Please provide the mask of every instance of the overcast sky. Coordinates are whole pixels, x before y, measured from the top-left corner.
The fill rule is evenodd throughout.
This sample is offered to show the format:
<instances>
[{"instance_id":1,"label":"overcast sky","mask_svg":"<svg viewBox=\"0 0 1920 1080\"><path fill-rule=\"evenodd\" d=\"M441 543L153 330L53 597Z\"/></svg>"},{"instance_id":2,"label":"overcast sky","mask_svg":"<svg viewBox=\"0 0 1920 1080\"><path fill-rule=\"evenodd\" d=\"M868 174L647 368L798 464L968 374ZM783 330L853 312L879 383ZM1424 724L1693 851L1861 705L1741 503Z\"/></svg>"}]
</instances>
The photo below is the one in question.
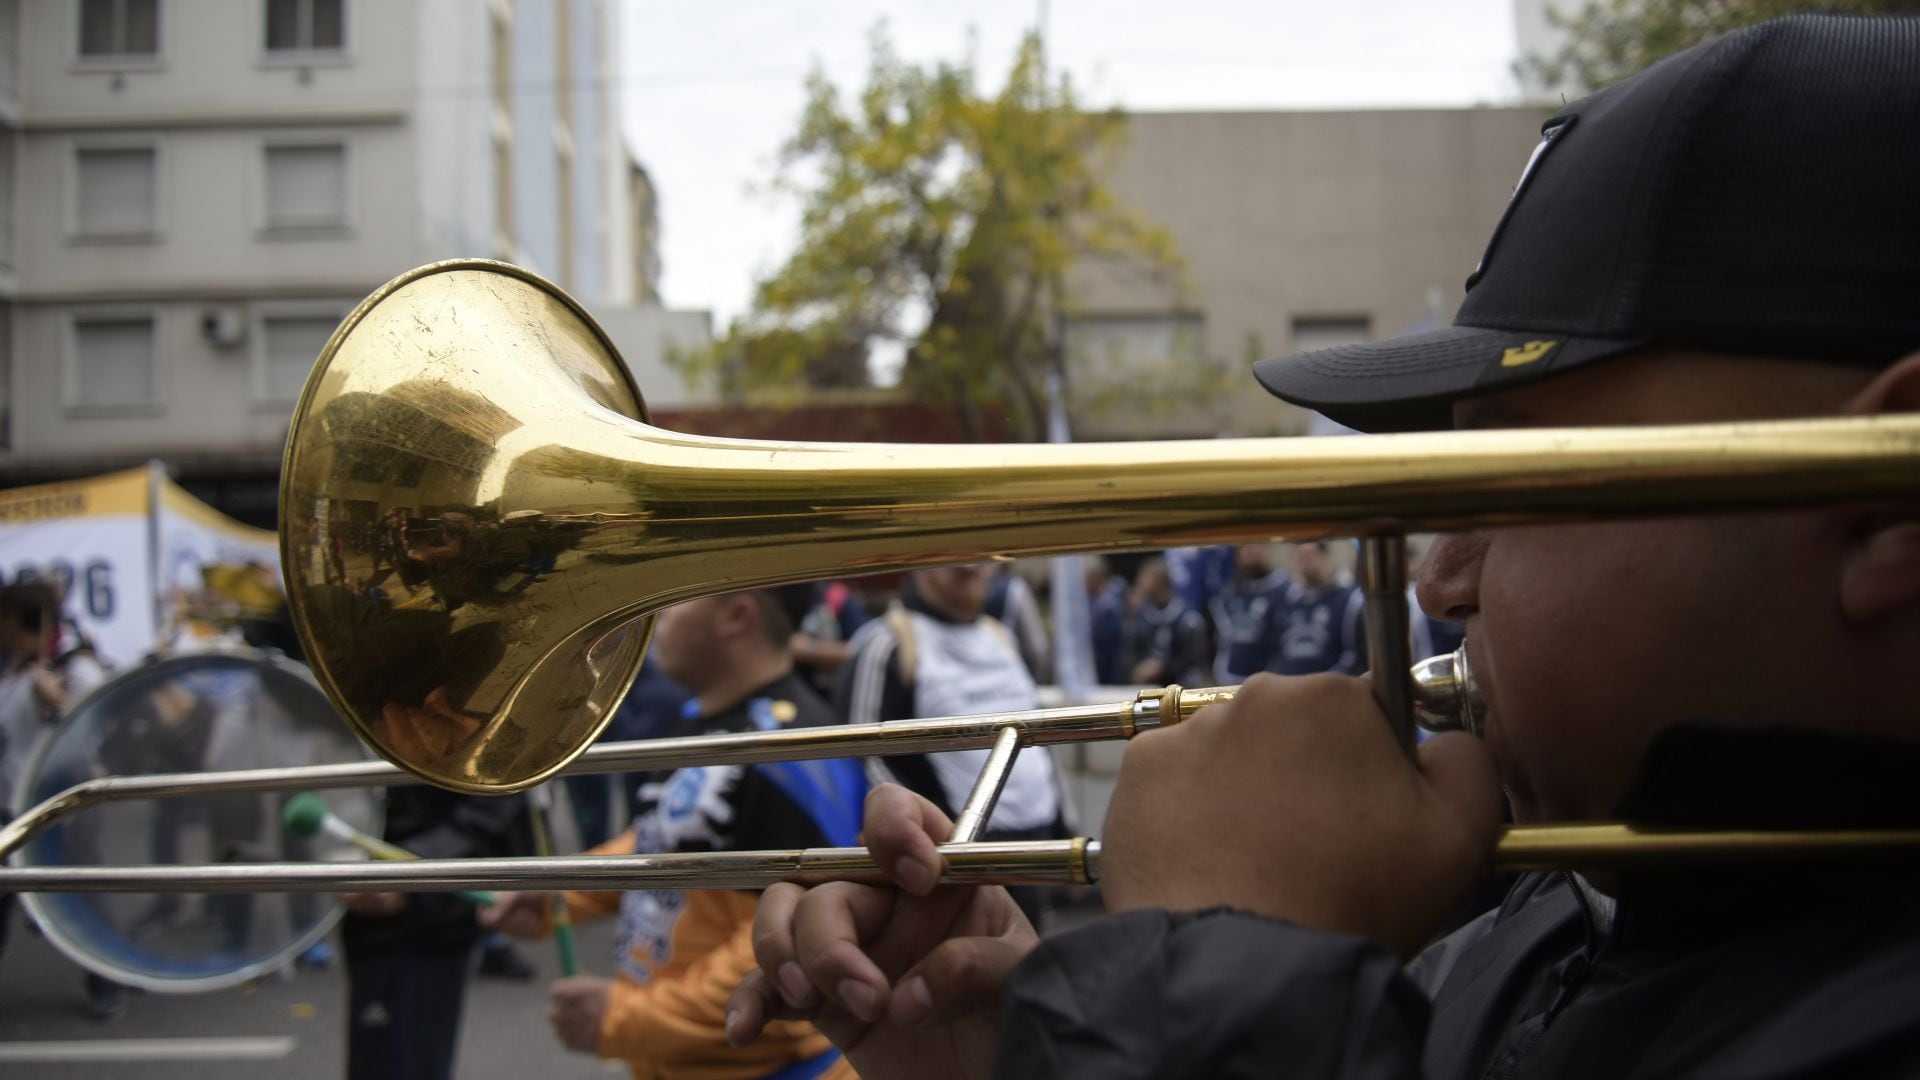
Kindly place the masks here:
<instances>
[{"instance_id":1,"label":"overcast sky","mask_svg":"<svg viewBox=\"0 0 1920 1080\"><path fill-rule=\"evenodd\" d=\"M983 87L998 87L1022 33L1037 24L1044 6L1050 64L1070 73L1087 104L1143 110L1453 106L1510 102L1516 92L1509 66L1516 50L1512 0L1055 0L1007 0L876 2L872 0L622 0L624 120L630 143L655 180L661 204L663 297L668 306L712 310L717 333L749 304L754 277L775 268L792 247L798 213L792 201L749 191L773 177L776 149L797 125L807 72L816 64L847 91L861 86L867 66L869 30L884 18L899 52L910 62L961 58L973 29Z\"/></svg>"}]
</instances>

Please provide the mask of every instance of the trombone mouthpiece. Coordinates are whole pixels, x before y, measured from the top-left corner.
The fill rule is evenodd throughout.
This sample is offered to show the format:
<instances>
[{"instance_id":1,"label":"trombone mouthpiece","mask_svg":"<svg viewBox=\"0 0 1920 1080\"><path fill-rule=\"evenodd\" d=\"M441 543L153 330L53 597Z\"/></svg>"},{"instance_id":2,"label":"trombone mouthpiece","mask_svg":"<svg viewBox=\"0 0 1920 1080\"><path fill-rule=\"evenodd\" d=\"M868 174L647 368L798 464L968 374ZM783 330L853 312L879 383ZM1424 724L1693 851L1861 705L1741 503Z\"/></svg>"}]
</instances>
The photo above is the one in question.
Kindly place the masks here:
<instances>
[{"instance_id":1,"label":"trombone mouthpiece","mask_svg":"<svg viewBox=\"0 0 1920 1080\"><path fill-rule=\"evenodd\" d=\"M1425 659L1415 664L1411 670L1415 721L1428 732L1464 731L1477 737L1483 735L1484 703L1470 669L1466 647L1463 643L1453 654Z\"/></svg>"}]
</instances>

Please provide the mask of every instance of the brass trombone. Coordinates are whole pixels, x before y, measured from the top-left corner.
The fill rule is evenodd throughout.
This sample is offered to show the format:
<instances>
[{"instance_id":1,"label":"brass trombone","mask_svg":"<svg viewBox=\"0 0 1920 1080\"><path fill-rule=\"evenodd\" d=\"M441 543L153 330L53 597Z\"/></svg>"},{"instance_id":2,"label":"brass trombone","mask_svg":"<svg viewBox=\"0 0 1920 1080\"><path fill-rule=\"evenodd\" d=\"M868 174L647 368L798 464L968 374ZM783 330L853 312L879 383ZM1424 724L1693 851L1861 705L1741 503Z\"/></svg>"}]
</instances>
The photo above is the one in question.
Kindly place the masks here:
<instances>
[{"instance_id":1,"label":"brass trombone","mask_svg":"<svg viewBox=\"0 0 1920 1080\"><path fill-rule=\"evenodd\" d=\"M1151 691L1128 703L1016 714L588 747L608 721L638 668L657 609L693 597L769 585L1013 556L1156 549L1185 544L1360 537L1375 692L1407 741L1417 713L1431 725L1474 727L1473 695L1462 657L1408 664L1402 536L1408 532L1907 497L1920 493L1920 418L1904 417L1648 428L1447 433L1368 437L975 447L761 442L685 435L650 427L640 393L605 334L571 298L529 271L466 259L418 268L385 285L349 314L314 365L288 437L281 492L282 553L291 607L319 684L356 733L392 764L97 780L58 797L0 831L0 855L80 805L185 792L292 790L402 782L407 774L474 794L520 791L567 769L598 771L986 747L996 750L945 853L953 881L1089 880L1097 876L1097 842L971 843L1019 747L1127 735L1231 695L1232 689ZM862 849L817 851L337 865L255 864L191 867L57 867L0 870L0 890L342 891L388 889L729 887L873 872ZM1512 829L1502 843L1501 865L1512 868L1711 858L1842 857L1912 849L1920 832L1684 833L1599 825Z\"/></svg>"}]
</instances>

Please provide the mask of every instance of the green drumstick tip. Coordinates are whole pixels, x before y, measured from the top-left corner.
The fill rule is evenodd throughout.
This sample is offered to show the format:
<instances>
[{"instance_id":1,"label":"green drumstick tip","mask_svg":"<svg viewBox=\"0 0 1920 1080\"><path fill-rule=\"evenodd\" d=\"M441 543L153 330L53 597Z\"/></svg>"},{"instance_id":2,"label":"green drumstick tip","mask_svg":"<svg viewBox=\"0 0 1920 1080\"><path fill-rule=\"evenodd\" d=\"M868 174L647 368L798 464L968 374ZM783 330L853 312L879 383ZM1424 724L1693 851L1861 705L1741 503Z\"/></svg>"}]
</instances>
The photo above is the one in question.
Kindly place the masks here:
<instances>
[{"instance_id":1,"label":"green drumstick tip","mask_svg":"<svg viewBox=\"0 0 1920 1080\"><path fill-rule=\"evenodd\" d=\"M312 793L300 793L288 800L283 809L282 822L287 831L298 837L310 837L319 833L330 810L324 800Z\"/></svg>"}]
</instances>

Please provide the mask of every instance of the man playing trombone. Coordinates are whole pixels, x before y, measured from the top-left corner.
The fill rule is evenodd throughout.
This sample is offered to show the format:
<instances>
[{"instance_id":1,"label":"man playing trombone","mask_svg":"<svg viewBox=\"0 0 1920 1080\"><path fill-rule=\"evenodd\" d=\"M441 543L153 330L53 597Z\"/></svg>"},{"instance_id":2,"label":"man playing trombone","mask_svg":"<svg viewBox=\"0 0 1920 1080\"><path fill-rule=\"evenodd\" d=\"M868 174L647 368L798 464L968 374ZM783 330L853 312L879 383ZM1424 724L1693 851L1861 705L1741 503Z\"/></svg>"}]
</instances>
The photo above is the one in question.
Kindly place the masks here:
<instances>
[{"instance_id":1,"label":"man playing trombone","mask_svg":"<svg viewBox=\"0 0 1920 1080\"><path fill-rule=\"evenodd\" d=\"M1365 683L1344 677L1251 678L1233 702L1135 740L1105 825L1102 877L1109 918L1040 942L1000 888L936 887L946 817L905 790L883 786L869 797L864 837L897 891L844 883L768 890L755 928L759 969L732 999L729 1038L745 1043L773 1016L812 1018L864 1076L1338 1076L1343 1077L1908 1076L1920 1073L1920 873L1904 863L1829 863L1812 870L1734 866L1526 875L1497 909L1433 945L1428 938L1488 863L1504 791L1517 822L1606 819L1727 828L1911 827L1920 821L1910 784L1919 764L1920 506L1893 502L1698 518L1493 528L1442 536L1422 565L1418 598L1430 615L1463 621L1486 708L1483 740L1442 734L1407 760ZM1693 48L1550 119L1450 329L1261 363L1256 373L1272 392L1363 430L1651 425L1902 412L1920 405L1920 19L1781 19Z\"/></svg>"}]
</instances>

